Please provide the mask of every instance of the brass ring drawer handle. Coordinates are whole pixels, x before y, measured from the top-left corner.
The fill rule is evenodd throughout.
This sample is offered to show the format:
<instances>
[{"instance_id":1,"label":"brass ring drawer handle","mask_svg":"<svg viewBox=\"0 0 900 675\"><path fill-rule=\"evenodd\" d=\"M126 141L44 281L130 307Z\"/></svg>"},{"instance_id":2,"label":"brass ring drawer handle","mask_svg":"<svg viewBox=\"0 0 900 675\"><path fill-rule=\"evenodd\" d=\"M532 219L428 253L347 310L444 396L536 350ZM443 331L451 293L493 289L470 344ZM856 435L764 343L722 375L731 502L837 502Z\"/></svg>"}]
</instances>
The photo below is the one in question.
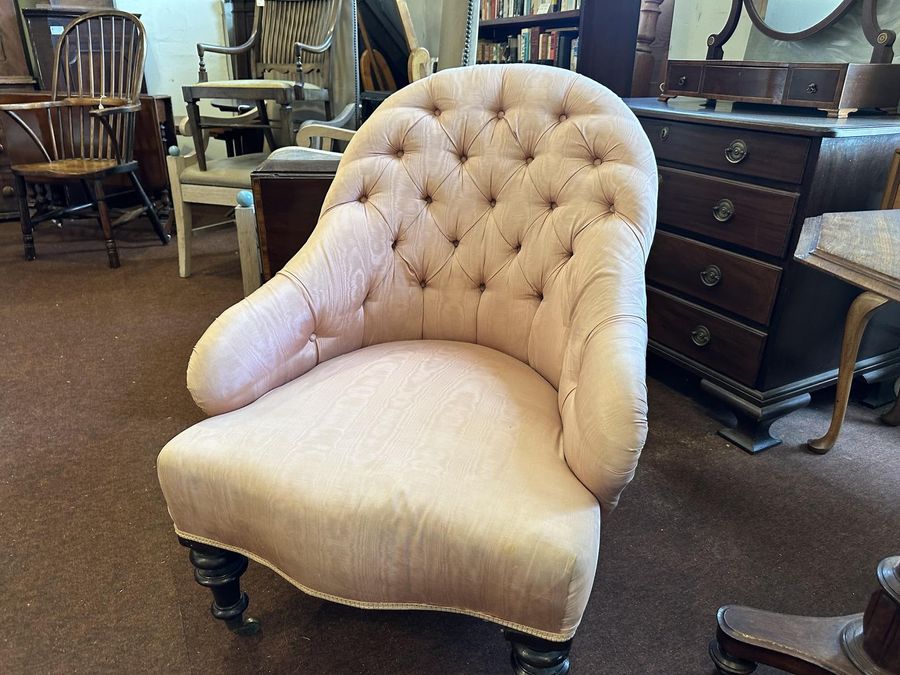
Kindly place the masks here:
<instances>
[{"instance_id":1,"label":"brass ring drawer handle","mask_svg":"<svg viewBox=\"0 0 900 675\"><path fill-rule=\"evenodd\" d=\"M700 276L702 283L706 286L711 288L716 286L722 281L722 270L716 265L713 264L709 265L701 271Z\"/></svg>"},{"instance_id":2,"label":"brass ring drawer handle","mask_svg":"<svg viewBox=\"0 0 900 675\"><path fill-rule=\"evenodd\" d=\"M818 92L818 87L816 83L812 82L808 84L806 88L806 92L810 94L814 94Z\"/></svg>"},{"instance_id":3,"label":"brass ring drawer handle","mask_svg":"<svg viewBox=\"0 0 900 675\"><path fill-rule=\"evenodd\" d=\"M665 141L669 138L670 130L668 126L665 126L660 129L658 133L660 140Z\"/></svg>"},{"instance_id":4,"label":"brass ring drawer handle","mask_svg":"<svg viewBox=\"0 0 900 675\"><path fill-rule=\"evenodd\" d=\"M716 220L722 223L726 223L732 219L735 213L735 208L733 202L728 199L723 199L716 203L712 210Z\"/></svg>"},{"instance_id":5,"label":"brass ring drawer handle","mask_svg":"<svg viewBox=\"0 0 900 675\"><path fill-rule=\"evenodd\" d=\"M697 325L691 333L691 338L694 344L700 347L705 347L710 342L711 334L708 328L703 325Z\"/></svg>"},{"instance_id":6,"label":"brass ring drawer handle","mask_svg":"<svg viewBox=\"0 0 900 675\"><path fill-rule=\"evenodd\" d=\"M687 84L687 75L683 75L678 78L677 83L679 86L683 86Z\"/></svg>"},{"instance_id":7,"label":"brass ring drawer handle","mask_svg":"<svg viewBox=\"0 0 900 675\"><path fill-rule=\"evenodd\" d=\"M737 164L745 160L749 153L749 149L747 143L741 139L735 139L725 148L725 157L727 161L733 164Z\"/></svg>"}]
</instances>

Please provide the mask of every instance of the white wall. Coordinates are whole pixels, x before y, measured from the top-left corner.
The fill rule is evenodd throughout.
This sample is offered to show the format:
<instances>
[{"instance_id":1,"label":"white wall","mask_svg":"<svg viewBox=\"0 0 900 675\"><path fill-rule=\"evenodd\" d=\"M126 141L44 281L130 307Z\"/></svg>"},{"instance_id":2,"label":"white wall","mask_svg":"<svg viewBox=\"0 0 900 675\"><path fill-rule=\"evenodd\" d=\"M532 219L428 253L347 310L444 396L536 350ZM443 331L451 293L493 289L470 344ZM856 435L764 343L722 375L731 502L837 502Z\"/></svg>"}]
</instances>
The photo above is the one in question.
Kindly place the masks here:
<instances>
[{"instance_id":1,"label":"white wall","mask_svg":"<svg viewBox=\"0 0 900 675\"><path fill-rule=\"evenodd\" d=\"M186 110L181 85L196 82L198 78L198 59L195 45L199 42L223 45L227 43L223 18L223 0L115 0L116 8L139 14L147 32L147 53L145 72L148 93L171 96L175 118L186 116ZM229 57L207 53L205 60L210 81L229 78ZM225 156L224 143L212 141L208 153L211 157ZM186 150L193 147L188 138L179 137L179 144ZM201 112L216 112L201 103Z\"/></svg>"},{"instance_id":2,"label":"white wall","mask_svg":"<svg viewBox=\"0 0 900 675\"><path fill-rule=\"evenodd\" d=\"M706 55L706 39L710 34L719 32L724 26L730 11L731 4L730 0L675 0L669 55L669 59L704 59ZM740 20L735 33L724 47L725 59L742 60L745 53L752 23L745 13Z\"/></svg>"}]
</instances>

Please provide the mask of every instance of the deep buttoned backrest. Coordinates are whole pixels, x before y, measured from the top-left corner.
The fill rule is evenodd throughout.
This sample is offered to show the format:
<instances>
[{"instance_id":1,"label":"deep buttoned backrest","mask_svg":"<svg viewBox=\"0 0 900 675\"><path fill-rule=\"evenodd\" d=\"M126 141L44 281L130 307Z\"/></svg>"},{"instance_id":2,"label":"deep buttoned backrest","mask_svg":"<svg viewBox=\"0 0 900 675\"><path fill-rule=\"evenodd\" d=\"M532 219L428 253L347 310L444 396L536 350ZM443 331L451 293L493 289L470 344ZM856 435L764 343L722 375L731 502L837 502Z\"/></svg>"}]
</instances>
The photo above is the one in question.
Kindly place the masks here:
<instances>
[{"instance_id":1,"label":"deep buttoned backrest","mask_svg":"<svg viewBox=\"0 0 900 675\"><path fill-rule=\"evenodd\" d=\"M469 341L492 347L528 363L559 388L567 337L581 291L599 274L616 273L623 256L643 266L655 226L656 172L652 150L637 120L620 99L596 82L556 67L520 66L482 66L444 71L401 90L382 105L351 142L322 212L354 217L389 251L383 265L376 263L364 305L364 344L400 339L429 338Z\"/></svg>"}]
</instances>

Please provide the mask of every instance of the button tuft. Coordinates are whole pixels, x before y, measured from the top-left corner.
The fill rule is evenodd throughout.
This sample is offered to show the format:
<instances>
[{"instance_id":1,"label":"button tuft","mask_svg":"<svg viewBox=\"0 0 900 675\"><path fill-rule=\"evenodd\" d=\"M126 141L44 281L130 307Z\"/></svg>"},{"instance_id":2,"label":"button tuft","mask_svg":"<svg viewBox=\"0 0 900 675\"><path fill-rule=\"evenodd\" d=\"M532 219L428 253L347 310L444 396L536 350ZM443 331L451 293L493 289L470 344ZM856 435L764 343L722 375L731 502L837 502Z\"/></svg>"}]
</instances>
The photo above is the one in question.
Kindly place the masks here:
<instances>
[{"instance_id":1,"label":"button tuft","mask_svg":"<svg viewBox=\"0 0 900 675\"><path fill-rule=\"evenodd\" d=\"M593 160L593 162L594 166L598 166L602 164L603 162L604 161L600 158L598 157Z\"/></svg>"},{"instance_id":2,"label":"button tuft","mask_svg":"<svg viewBox=\"0 0 900 675\"><path fill-rule=\"evenodd\" d=\"M500 109L497 113L497 117L502 119L503 118L505 117L505 111L501 110Z\"/></svg>"},{"instance_id":3,"label":"button tuft","mask_svg":"<svg viewBox=\"0 0 900 675\"><path fill-rule=\"evenodd\" d=\"M396 157L398 158L402 158L404 155L404 151L401 149L399 149L396 153Z\"/></svg>"},{"instance_id":4,"label":"button tuft","mask_svg":"<svg viewBox=\"0 0 900 675\"><path fill-rule=\"evenodd\" d=\"M396 249L398 242L399 241L395 240L393 242L392 240L391 247L392 249Z\"/></svg>"},{"instance_id":5,"label":"button tuft","mask_svg":"<svg viewBox=\"0 0 900 675\"><path fill-rule=\"evenodd\" d=\"M433 111L434 116L439 117L441 114L441 110L437 108L436 107Z\"/></svg>"},{"instance_id":6,"label":"button tuft","mask_svg":"<svg viewBox=\"0 0 900 675\"><path fill-rule=\"evenodd\" d=\"M496 206L496 199L491 199L490 202L490 206L492 207Z\"/></svg>"},{"instance_id":7,"label":"button tuft","mask_svg":"<svg viewBox=\"0 0 900 675\"><path fill-rule=\"evenodd\" d=\"M568 116L564 113L562 114L560 114L558 119L559 119L560 122L566 121L568 118Z\"/></svg>"},{"instance_id":8,"label":"button tuft","mask_svg":"<svg viewBox=\"0 0 900 675\"><path fill-rule=\"evenodd\" d=\"M479 290L482 292L484 292L486 288L486 285L483 283L482 282L479 286Z\"/></svg>"},{"instance_id":9,"label":"button tuft","mask_svg":"<svg viewBox=\"0 0 900 675\"><path fill-rule=\"evenodd\" d=\"M361 195L358 200L361 203L365 203L368 201L368 197L365 195Z\"/></svg>"},{"instance_id":10,"label":"button tuft","mask_svg":"<svg viewBox=\"0 0 900 675\"><path fill-rule=\"evenodd\" d=\"M425 280L421 280L420 282L420 286L423 290L426 286L427 285Z\"/></svg>"},{"instance_id":11,"label":"button tuft","mask_svg":"<svg viewBox=\"0 0 900 675\"><path fill-rule=\"evenodd\" d=\"M557 208L557 203L552 201L548 205L550 209L553 210Z\"/></svg>"},{"instance_id":12,"label":"button tuft","mask_svg":"<svg viewBox=\"0 0 900 675\"><path fill-rule=\"evenodd\" d=\"M315 332L314 332L310 334L309 339L310 342L315 342L317 338L317 336Z\"/></svg>"},{"instance_id":13,"label":"button tuft","mask_svg":"<svg viewBox=\"0 0 900 675\"><path fill-rule=\"evenodd\" d=\"M532 156L527 156L525 159L525 163L528 164L530 164L534 159L534 157Z\"/></svg>"},{"instance_id":14,"label":"button tuft","mask_svg":"<svg viewBox=\"0 0 900 675\"><path fill-rule=\"evenodd\" d=\"M455 239L451 241L451 242L454 247L458 247L459 243L459 239Z\"/></svg>"},{"instance_id":15,"label":"button tuft","mask_svg":"<svg viewBox=\"0 0 900 675\"><path fill-rule=\"evenodd\" d=\"M461 163L465 163L467 161L468 157L465 155L460 155L459 160Z\"/></svg>"},{"instance_id":16,"label":"button tuft","mask_svg":"<svg viewBox=\"0 0 900 675\"><path fill-rule=\"evenodd\" d=\"M423 198L423 199L427 204L431 204L432 202L433 201L431 196L429 195L425 195Z\"/></svg>"}]
</instances>

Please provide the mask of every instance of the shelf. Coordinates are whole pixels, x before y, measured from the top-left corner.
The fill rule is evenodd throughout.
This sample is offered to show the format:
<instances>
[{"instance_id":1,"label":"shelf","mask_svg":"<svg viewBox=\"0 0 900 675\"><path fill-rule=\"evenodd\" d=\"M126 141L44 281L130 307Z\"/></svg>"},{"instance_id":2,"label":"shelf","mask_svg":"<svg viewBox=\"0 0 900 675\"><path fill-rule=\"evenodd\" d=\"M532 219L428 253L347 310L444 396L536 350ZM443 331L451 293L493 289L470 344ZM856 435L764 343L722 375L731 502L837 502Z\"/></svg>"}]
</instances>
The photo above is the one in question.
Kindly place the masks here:
<instances>
[{"instance_id":1,"label":"shelf","mask_svg":"<svg viewBox=\"0 0 900 675\"><path fill-rule=\"evenodd\" d=\"M479 31L484 30L492 32L496 29L518 29L536 26L547 27L578 26L581 16L581 9L551 13L501 18L480 21Z\"/></svg>"}]
</instances>

